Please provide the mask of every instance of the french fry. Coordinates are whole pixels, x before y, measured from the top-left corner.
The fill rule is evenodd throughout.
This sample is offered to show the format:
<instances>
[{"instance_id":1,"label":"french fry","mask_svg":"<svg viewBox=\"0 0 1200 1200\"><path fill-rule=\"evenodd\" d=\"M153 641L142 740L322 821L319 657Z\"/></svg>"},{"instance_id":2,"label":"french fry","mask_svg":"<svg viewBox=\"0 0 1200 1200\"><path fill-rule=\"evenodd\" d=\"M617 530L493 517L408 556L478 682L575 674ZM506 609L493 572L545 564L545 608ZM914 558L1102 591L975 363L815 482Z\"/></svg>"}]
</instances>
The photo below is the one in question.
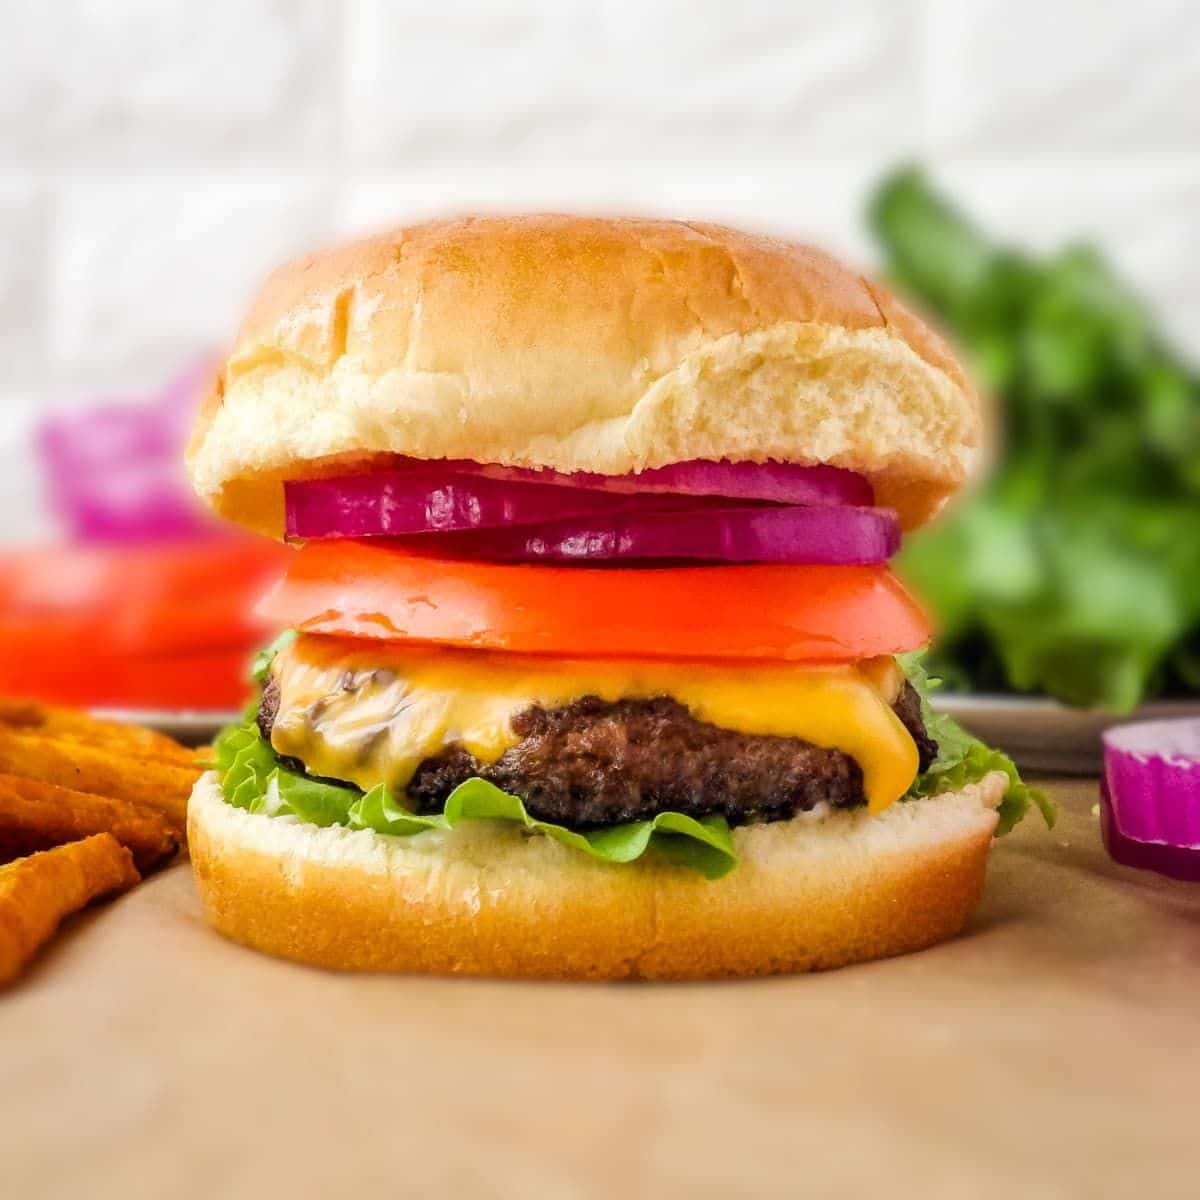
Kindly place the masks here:
<instances>
[{"instance_id":1,"label":"french fry","mask_svg":"<svg viewBox=\"0 0 1200 1200\"><path fill-rule=\"evenodd\" d=\"M109 833L132 852L137 869L144 875L174 856L180 845L180 836L162 812L128 801L89 794L36 780L0 774L0 863L103 832Z\"/></svg>"},{"instance_id":2,"label":"french fry","mask_svg":"<svg viewBox=\"0 0 1200 1200\"><path fill-rule=\"evenodd\" d=\"M38 704L30 701L0 697L0 728L19 733L47 737L186 766L196 762L196 754L168 737L148 729L93 717L81 711Z\"/></svg>"},{"instance_id":3,"label":"french fry","mask_svg":"<svg viewBox=\"0 0 1200 1200\"><path fill-rule=\"evenodd\" d=\"M99 747L68 742L44 736L21 734L0 726L0 773L48 783L78 791L125 801L159 811L181 832L185 830L187 801L194 783L200 773L200 767L174 764Z\"/></svg>"},{"instance_id":4,"label":"french fry","mask_svg":"<svg viewBox=\"0 0 1200 1200\"><path fill-rule=\"evenodd\" d=\"M0 866L0 987L10 984L56 930L61 921L102 895L133 886L140 880L129 851L108 834L100 834Z\"/></svg>"}]
</instances>

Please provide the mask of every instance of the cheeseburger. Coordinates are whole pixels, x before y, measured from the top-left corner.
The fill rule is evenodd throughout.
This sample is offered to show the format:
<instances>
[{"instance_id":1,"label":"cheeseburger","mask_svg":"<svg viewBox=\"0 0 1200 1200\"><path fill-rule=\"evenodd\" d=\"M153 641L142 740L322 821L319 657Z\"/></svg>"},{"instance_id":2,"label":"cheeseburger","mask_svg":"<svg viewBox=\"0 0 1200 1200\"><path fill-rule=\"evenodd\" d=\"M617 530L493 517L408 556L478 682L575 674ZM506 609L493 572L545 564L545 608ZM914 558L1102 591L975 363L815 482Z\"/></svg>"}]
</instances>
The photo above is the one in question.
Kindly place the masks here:
<instances>
[{"instance_id":1,"label":"cheeseburger","mask_svg":"<svg viewBox=\"0 0 1200 1200\"><path fill-rule=\"evenodd\" d=\"M965 482L981 457L985 422L979 401L945 345L884 289L811 248L707 224L539 216L435 221L303 259L276 272L255 302L205 402L188 456L195 489L222 516L295 545L286 577L260 610L284 633L256 664L259 691L243 723L224 732L190 802L190 851L204 907L219 932L262 951L335 968L601 979L723 977L824 968L922 948L959 932L980 897L990 843L1036 801L1008 761L929 709L916 653L929 639L926 616L887 567L904 531L928 521Z\"/></svg>"}]
</instances>

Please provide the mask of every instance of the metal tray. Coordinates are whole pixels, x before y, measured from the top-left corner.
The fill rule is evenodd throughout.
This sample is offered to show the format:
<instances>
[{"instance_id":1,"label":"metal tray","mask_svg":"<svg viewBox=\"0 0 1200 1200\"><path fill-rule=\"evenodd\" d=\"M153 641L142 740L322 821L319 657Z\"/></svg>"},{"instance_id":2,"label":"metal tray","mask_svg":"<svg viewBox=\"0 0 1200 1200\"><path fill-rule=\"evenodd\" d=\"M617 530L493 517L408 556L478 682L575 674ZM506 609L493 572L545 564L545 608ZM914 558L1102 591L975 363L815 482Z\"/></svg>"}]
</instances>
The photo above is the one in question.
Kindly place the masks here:
<instances>
[{"instance_id":1,"label":"metal tray","mask_svg":"<svg viewBox=\"0 0 1200 1200\"><path fill-rule=\"evenodd\" d=\"M935 696L935 706L948 713L981 739L1008 752L1025 771L1084 775L1099 774L1102 766L1101 733L1116 723L1188 716L1200 718L1200 699L1150 702L1129 714L1117 715L1105 711L1073 709L1048 699L994 695L957 695L948 693Z\"/></svg>"},{"instance_id":2,"label":"metal tray","mask_svg":"<svg viewBox=\"0 0 1200 1200\"><path fill-rule=\"evenodd\" d=\"M165 734L188 746L200 746L210 742L219 730L225 726L242 720L242 713L234 711L195 711L191 710L173 711L150 709L103 708L94 710L95 716L142 726Z\"/></svg>"}]
</instances>

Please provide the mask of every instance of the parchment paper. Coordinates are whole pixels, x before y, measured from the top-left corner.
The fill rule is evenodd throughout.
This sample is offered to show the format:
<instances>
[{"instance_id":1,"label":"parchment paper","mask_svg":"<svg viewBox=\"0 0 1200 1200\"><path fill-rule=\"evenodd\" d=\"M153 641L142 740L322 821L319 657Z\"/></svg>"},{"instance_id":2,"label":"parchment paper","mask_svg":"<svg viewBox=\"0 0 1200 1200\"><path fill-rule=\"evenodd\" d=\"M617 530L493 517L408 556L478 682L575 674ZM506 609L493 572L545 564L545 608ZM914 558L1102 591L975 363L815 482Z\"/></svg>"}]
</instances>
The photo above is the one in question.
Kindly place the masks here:
<instances>
[{"instance_id":1,"label":"parchment paper","mask_svg":"<svg viewBox=\"0 0 1200 1200\"><path fill-rule=\"evenodd\" d=\"M1113 866L1100 846L1094 781L1054 786L1065 813L1053 834L1032 819L995 849L985 902L970 932L957 942L914 956L815 976L715 985L567 985L339 976L270 960L222 942L201 923L186 865L74 924L21 985L0 1000L0 1196L15 1197L607 1196L1151 1197L1200 1196L1200 888Z\"/></svg>"}]
</instances>

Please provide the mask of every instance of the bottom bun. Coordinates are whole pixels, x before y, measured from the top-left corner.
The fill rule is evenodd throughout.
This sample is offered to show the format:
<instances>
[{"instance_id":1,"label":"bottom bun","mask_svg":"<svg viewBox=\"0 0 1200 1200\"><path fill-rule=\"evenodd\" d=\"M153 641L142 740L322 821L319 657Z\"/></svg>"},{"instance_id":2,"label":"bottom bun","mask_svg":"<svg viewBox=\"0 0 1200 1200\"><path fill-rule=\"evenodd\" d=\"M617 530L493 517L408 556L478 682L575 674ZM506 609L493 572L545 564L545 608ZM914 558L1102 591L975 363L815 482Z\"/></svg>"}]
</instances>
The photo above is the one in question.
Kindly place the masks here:
<instances>
[{"instance_id":1,"label":"bottom bun","mask_svg":"<svg viewBox=\"0 0 1200 1200\"><path fill-rule=\"evenodd\" d=\"M688 979L733 977L829 968L924 948L959 933L978 902L1005 777L998 773L958 792L896 804L875 817L860 809L741 828L732 833L740 864L720 881L709 881L685 868L645 863L617 866L597 862L552 840L504 823L473 822L404 839L251 814L224 802L214 773L197 782L189 810L190 852L203 905L216 930L238 942L278 956L332 968L499 976L586 979Z\"/></svg>"}]
</instances>

